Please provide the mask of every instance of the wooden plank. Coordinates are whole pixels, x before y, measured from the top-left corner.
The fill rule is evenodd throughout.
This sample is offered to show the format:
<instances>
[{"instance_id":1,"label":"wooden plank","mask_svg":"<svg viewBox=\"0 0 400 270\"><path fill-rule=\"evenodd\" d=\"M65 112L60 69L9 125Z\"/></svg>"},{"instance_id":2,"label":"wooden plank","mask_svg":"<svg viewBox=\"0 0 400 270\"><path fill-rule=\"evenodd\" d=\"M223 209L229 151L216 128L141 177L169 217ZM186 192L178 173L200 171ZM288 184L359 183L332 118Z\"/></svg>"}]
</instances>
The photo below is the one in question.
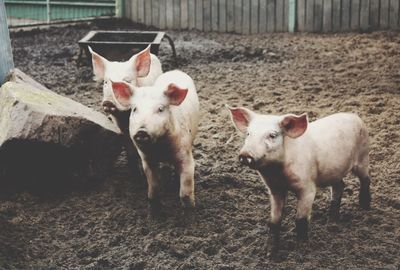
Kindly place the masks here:
<instances>
[{"instance_id":1,"label":"wooden plank","mask_svg":"<svg viewBox=\"0 0 400 270\"><path fill-rule=\"evenodd\" d=\"M249 34L250 32L250 14L251 10L250 1L248 0L244 0L243 3L243 8L242 6L243 11L242 18L242 33L245 34Z\"/></svg>"},{"instance_id":2,"label":"wooden plank","mask_svg":"<svg viewBox=\"0 0 400 270\"><path fill-rule=\"evenodd\" d=\"M201 0L196 0L196 29L197 29L201 31L203 30L203 1Z\"/></svg>"},{"instance_id":3,"label":"wooden plank","mask_svg":"<svg viewBox=\"0 0 400 270\"><path fill-rule=\"evenodd\" d=\"M11 44L7 22L6 11L4 1L0 1L0 37L1 41L0 52L1 57L0 58L0 86L3 84L7 76L13 67L14 67L13 60Z\"/></svg>"},{"instance_id":4,"label":"wooden plank","mask_svg":"<svg viewBox=\"0 0 400 270\"><path fill-rule=\"evenodd\" d=\"M276 12L275 19L275 31L278 32L282 32L284 28L284 0L277 0L276 3L275 8Z\"/></svg>"},{"instance_id":5,"label":"wooden plank","mask_svg":"<svg viewBox=\"0 0 400 270\"><path fill-rule=\"evenodd\" d=\"M267 3L265 0L261 0L263 1L260 1L259 12L259 32L262 33L266 33L267 31Z\"/></svg>"},{"instance_id":6,"label":"wooden plank","mask_svg":"<svg viewBox=\"0 0 400 270\"><path fill-rule=\"evenodd\" d=\"M352 0L351 3L351 19L350 26L351 30L359 30L360 26L360 0Z\"/></svg>"},{"instance_id":7,"label":"wooden plank","mask_svg":"<svg viewBox=\"0 0 400 270\"><path fill-rule=\"evenodd\" d=\"M180 29L181 25L181 6L180 4L181 0L174 0L173 3L173 29Z\"/></svg>"},{"instance_id":8,"label":"wooden plank","mask_svg":"<svg viewBox=\"0 0 400 270\"><path fill-rule=\"evenodd\" d=\"M136 20L140 23L144 23L145 21L145 9L144 4L145 0L139 0L138 3L138 20Z\"/></svg>"},{"instance_id":9,"label":"wooden plank","mask_svg":"<svg viewBox=\"0 0 400 270\"><path fill-rule=\"evenodd\" d=\"M255 34L258 33L258 21L259 5L258 0L251 0L250 13L250 32L251 34Z\"/></svg>"},{"instance_id":10,"label":"wooden plank","mask_svg":"<svg viewBox=\"0 0 400 270\"><path fill-rule=\"evenodd\" d=\"M302 32L305 31L306 13L306 0L298 0L297 5L297 27L298 31Z\"/></svg>"},{"instance_id":11,"label":"wooden plank","mask_svg":"<svg viewBox=\"0 0 400 270\"><path fill-rule=\"evenodd\" d=\"M159 21L159 25L160 29L166 29L166 1L164 0L160 0L159 3L159 17L160 15Z\"/></svg>"},{"instance_id":12,"label":"wooden plank","mask_svg":"<svg viewBox=\"0 0 400 270\"><path fill-rule=\"evenodd\" d=\"M211 0L203 0L203 30L207 32L211 31Z\"/></svg>"},{"instance_id":13,"label":"wooden plank","mask_svg":"<svg viewBox=\"0 0 400 270\"><path fill-rule=\"evenodd\" d=\"M180 18L180 29L188 29L189 25L188 8L188 0L181 0L180 5L180 13L181 11Z\"/></svg>"},{"instance_id":14,"label":"wooden plank","mask_svg":"<svg viewBox=\"0 0 400 270\"><path fill-rule=\"evenodd\" d=\"M174 16L173 12L174 10L173 6L174 2L173 0L165 0L166 2L166 28L171 29L174 27Z\"/></svg>"},{"instance_id":15,"label":"wooden plank","mask_svg":"<svg viewBox=\"0 0 400 270\"><path fill-rule=\"evenodd\" d=\"M226 4L228 5L226 7L227 11L227 15L226 19L227 29L228 32L233 32L235 28L234 11L234 1L232 0L227 0Z\"/></svg>"},{"instance_id":16,"label":"wooden plank","mask_svg":"<svg viewBox=\"0 0 400 270\"><path fill-rule=\"evenodd\" d=\"M341 23L341 0L333 0L332 5L332 29L335 33L336 32L340 31Z\"/></svg>"},{"instance_id":17,"label":"wooden plank","mask_svg":"<svg viewBox=\"0 0 400 270\"><path fill-rule=\"evenodd\" d=\"M370 4L370 0L361 0L360 5L360 28L361 30L366 31L370 29L369 10Z\"/></svg>"},{"instance_id":18,"label":"wooden plank","mask_svg":"<svg viewBox=\"0 0 400 270\"><path fill-rule=\"evenodd\" d=\"M379 29L380 4L380 1L378 0L373 0L371 1L370 2L370 24L373 30L375 30Z\"/></svg>"},{"instance_id":19,"label":"wooden plank","mask_svg":"<svg viewBox=\"0 0 400 270\"><path fill-rule=\"evenodd\" d=\"M160 23L159 16L159 1L161 0L152 0L152 25L155 27L159 28Z\"/></svg>"},{"instance_id":20,"label":"wooden plank","mask_svg":"<svg viewBox=\"0 0 400 270\"><path fill-rule=\"evenodd\" d=\"M214 31L218 31L219 29L219 9L218 4L219 6L219 1L217 0L211 0L211 30Z\"/></svg>"},{"instance_id":21,"label":"wooden plank","mask_svg":"<svg viewBox=\"0 0 400 270\"><path fill-rule=\"evenodd\" d=\"M188 0L188 28L190 29L194 29L196 24L196 1L194 0Z\"/></svg>"},{"instance_id":22,"label":"wooden plank","mask_svg":"<svg viewBox=\"0 0 400 270\"><path fill-rule=\"evenodd\" d=\"M320 32L322 31L323 23L323 0L315 0L314 7L314 25L313 30L316 32Z\"/></svg>"},{"instance_id":23,"label":"wooden plank","mask_svg":"<svg viewBox=\"0 0 400 270\"><path fill-rule=\"evenodd\" d=\"M389 20L389 27L394 30L399 29L399 0L390 0Z\"/></svg>"},{"instance_id":24,"label":"wooden plank","mask_svg":"<svg viewBox=\"0 0 400 270\"><path fill-rule=\"evenodd\" d=\"M332 31L332 0L326 0L324 1L323 10L323 24L322 31L324 32L328 32Z\"/></svg>"},{"instance_id":25,"label":"wooden plank","mask_svg":"<svg viewBox=\"0 0 400 270\"><path fill-rule=\"evenodd\" d=\"M242 4L242 0L235 0L234 11L234 22L235 27L234 29L236 33L241 33L243 32L242 21L242 14L243 8L242 10L243 5Z\"/></svg>"},{"instance_id":26,"label":"wooden plank","mask_svg":"<svg viewBox=\"0 0 400 270\"><path fill-rule=\"evenodd\" d=\"M133 19L132 18L131 12L131 8L132 2L131 1L124 1L124 6L125 4L123 18Z\"/></svg>"},{"instance_id":27,"label":"wooden plank","mask_svg":"<svg viewBox=\"0 0 400 270\"><path fill-rule=\"evenodd\" d=\"M387 29L389 25L389 0L381 0L380 5L380 29Z\"/></svg>"},{"instance_id":28,"label":"wooden plank","mask_svg":"<svg viewBox=\"0 0 400 270\"><path fill-rule=\"evenodd\" d=\"M275 30L275 0L267 0L267 32L274 32Z\"/></svg>"},{"instance_id":29,"label":"wooden plank","mask_svg":"<svg viewBox=\"0 0 400 270\"><path fill-rule=\"evenodd\" d=\"M149 26L150 25L152 24L152 5L151 7L152 1L145 1L145 24Z\"/></svg>"},{"instance_id":30,"label":"wooden plank","mask_svg":"<svg viewBox=\"0 0 400 270\"><path fill-rule=\"evenodd\" d=\"M131 19L135 22L137 22L138 18L138 0L134 0L130 1L131 3Z\"/></svg>"},{"instance_id":31,"label":"wooden plank","mask_svg":"<svg viewBox=\"0 0 400 270\"><path fill-rule=\"evenodd\" d=\"M344 31L348 31L351 29L350 26L351 21L350 19L351 13L350 15L351 9L351 1L342 1L341 6L341 30Z\"/></svg>"},{"instance_id":32,"label":"wooden plank","mask_svg":"<svg viewBox=\"0 0 400 270\"><path fill-rule=\"evenodd\" d=\"M314 32L314 0L307 0L306 3L306 21L305 23L306 27L306 31L312 32L313 30Z\"/></svg>"},{"instance_id":33,"label":"wooden plank","mask_svg":"<svg viewBox=\"0 0 400 270\"><path fill-rule=\"evenodd\" d=\"M222 32L227 32L227 5L226 0L219 0L219 31Z\"/></svg>"},{"instance_id":34,"label":"wooden plank","mask_svg":"<svg viewBox=\"0 0 400 270\"><path fill-rule=\"evenodd\" d=\"M283 1L284 3L284 10L283 23L283 27L282 31L284 32L289 31L288 27L289 19L289 0L285 0Z\"/></svg>"}]
</instances>

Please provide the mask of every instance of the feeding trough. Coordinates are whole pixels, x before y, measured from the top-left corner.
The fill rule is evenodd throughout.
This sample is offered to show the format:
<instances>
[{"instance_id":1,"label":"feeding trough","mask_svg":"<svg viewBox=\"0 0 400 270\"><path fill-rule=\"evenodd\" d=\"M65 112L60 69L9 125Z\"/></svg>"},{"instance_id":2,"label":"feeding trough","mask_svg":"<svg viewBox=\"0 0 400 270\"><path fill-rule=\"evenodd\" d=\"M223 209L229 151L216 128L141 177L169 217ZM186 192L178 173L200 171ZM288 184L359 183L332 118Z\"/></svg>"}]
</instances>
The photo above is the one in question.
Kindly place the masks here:
<instances>
[{"instance_id":1,"label":"feeding trough","mask_svg":"<svg viewBox=\"0 0 400 270\"><path fill-rule=\"evenodd\" d=\"M78 42L80 49L78 61L78 67L83 61L84 56L89 62L90 54L88 47L89 46L95 51L110 61L126 61L133 55L144 49L149 45L151 45L151 53L158 55L160 45L163 39L167 39L172 49L173 56L176 64L176 53L174 44L171 38L163 32L157 31L90 31L87 35Z\"/></svg>"}]
</instances>

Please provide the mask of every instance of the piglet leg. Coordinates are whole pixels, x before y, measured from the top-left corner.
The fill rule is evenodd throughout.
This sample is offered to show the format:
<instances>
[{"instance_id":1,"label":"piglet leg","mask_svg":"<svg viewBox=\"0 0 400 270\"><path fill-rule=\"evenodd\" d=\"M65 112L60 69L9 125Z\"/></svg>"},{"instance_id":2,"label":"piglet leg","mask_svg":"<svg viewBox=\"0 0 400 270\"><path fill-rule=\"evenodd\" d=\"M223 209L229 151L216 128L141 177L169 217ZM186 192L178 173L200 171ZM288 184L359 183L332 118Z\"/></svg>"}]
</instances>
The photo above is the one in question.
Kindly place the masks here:
<instances>
[{"instance_id":1,"label":"piglet leg","mask_svg":"<svg viewBox=\"0 0 400 270\"><path fill-rule=\"evenodd\" d=\"M194 187L194 169L195 165L193 157L191 151L188 151L179 162L180 162L177 167L180 178L180 199L183 206L187 208L192 208L195 206Z\"/></svg>"},{"instance_id":2,"label":"piglet leg","mask_svg":"<svg viewBox=\"0 0 400 270\"><path fill-rule=\"evenodd\" d=\"M160 197L160 177L158 173L156 164L153 164L148 162L144 159L142 159L142 163L145 175L147 180L148 186L148 195L150 210L151 214L156 215L160 213L161 206Z\"/></svg>"},{"instance_id":3,"label":"piglet leg","mask_svg":"<svg viewBox=\"0 0 400 270\"><path fill-rule=\"evenodd\" d=\"M340 181L334 184L331 188L331 201L329 213L329 219L332 221L337 221L339 218L339 213L340 207L343 191L345 186L343 180L340 180Z\"/></svg>"},{"instance_id":4,"label":"piglet leg","mask_svg":"<svg viewBox=\"0 0 400 270\"><path fill-rule=\"evenodd\" d=\"M316 192L316 187L313 185L311 185L306 188L302 190L297 194L298 200L297 208L296 223L296 228L297 238L299 242L304 242L308 240L308 229L309 221L311 217L312 206L315 198Z\"/></svg>"},{"instance_id":5,"label":"piglet leg","mask_svg":"<svg viewBox=\"0 0 400 270\"><path fill-rule=\"evenodd\" d=\"M276 255L279 249L280 233L282 216L283 210L286 200L287 192L282 192L274 193L270 192L271 210L271 219L268 225L269 227L268 249L268 256L272 257Z\"/></svg>"}]
</instances>

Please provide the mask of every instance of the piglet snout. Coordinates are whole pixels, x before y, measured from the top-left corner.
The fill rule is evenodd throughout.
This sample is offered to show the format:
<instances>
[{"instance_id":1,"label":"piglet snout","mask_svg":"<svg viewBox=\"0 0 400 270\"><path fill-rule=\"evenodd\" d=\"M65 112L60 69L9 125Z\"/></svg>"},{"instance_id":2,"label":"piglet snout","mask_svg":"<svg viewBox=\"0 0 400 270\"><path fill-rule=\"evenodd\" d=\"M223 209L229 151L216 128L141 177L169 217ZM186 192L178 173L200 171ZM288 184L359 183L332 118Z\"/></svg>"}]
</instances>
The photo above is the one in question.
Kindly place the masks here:
<instances>
[{"instance_id":1,"label":"piglet snout","mask_svg":"<svg viewBox=\"0 0 400 270\"><path fill-rule=\"evenodd\" d=\"M239 160L242 164L250 167L254 166L255 162L254 158L248 153L246 152L239 154Z\"/></svg>"},{"instance_id":2,"label":"piglet snout","mask_svg":"<svg viewBox=\"0 0 400 270\"><path fill-rule=\"evenodd\" d=\"M144 130L142 129L138 131L137 132L134 136L133 138L136 142L141 143L148 142L150 139L150 135Z\"/></svg>"},{"instance_id":3,"label":"piglet snout","mask_svg":"<svg viewBox=\"0 0 400 270\"><path fill-rule=\"evenodd\" d=\"M117 109L115 105L110 101L104 101L102 104L103 110L107 113L113 113L117 111Z\"/></svg>"}]
</instances>

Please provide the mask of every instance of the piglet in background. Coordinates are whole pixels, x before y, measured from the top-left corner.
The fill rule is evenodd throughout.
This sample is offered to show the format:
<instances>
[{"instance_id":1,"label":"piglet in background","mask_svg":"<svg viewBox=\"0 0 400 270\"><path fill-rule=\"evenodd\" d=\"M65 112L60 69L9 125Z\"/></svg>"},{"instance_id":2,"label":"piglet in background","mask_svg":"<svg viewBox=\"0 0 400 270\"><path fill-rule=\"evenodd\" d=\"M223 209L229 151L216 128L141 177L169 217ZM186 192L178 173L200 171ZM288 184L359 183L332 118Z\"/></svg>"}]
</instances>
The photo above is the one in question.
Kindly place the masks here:
<instances>
[{"instance_id":1,"label":"piglet in background","mask_svg":"<svg viewBox=\"0 0 400 270\"><path fill-rule=\"evenodd\" d=\"M298 116L290 114L282 116L268 115L261 115L242 107L233 109L228 107L233 121L238 130L246 135L244 145L240 151L239 159L241 163L255 169L266 184L269 190L271 206L270 235L268 247L270 256L277 253L279 245L279 236L283 210L286 200L288 191L293 191L297 198L296 233L300 243L308 239L308 226L317 187L331 187L330 219L338 219L339 211L344 185L343 178L351 171L360 179L359 203L362 208L369 209L371 200L370 191L368 134L365 125L357 115L348 113L338 113L309 123L306 114Z\"/></svg>"},{"instance_id":2,"label":"piglet in background","mask_svg":"<svg viewBox=\"0 0 400 270\"><path fill-rule=\"evenodd\" d=\"M130 108L129 130L131 138L137 148L142 161L143 168L148 182L148 196L152 212L158 212L160 205L160 180L159 163L168 163L173 165L180 179L180 197L182 205L190 208L195 206L194 185L194 171L195 165L192 153L192 146L198 129L199 115L199 101L194 83L190 76L180 71L171 71L160 75L152 87L133 87L123 82L112 82L112 88L118 105L126 109Z\"/></svg>"},{"instance_id":3,"label":"piglet in background","mask_svg":"<svg viewBox=\"0 0 400 270\"><path fill-rule=\"evenodd\" d=\"M147 48L132 56L128 61L120 62L109 61L94 51L89 46L89 50L92 55L92 62L94 75L94 79L99 82L103 81L103 95L102 106L105 112L111 115L112 120L117 124L122 132L125 136L125 146L128 156L128 162L135 172L139 172L141 170L133 164L138 164L138 155L136 149L132 147L132 143L129 137L129 120L130 110L120 106L114 99L111 81L122 81L132 85L133 86L149 86L153 85L155 81L162 73L162 68L159 59L154 55L150 53L150 44Z\"/></svg>"}]
</instances>

